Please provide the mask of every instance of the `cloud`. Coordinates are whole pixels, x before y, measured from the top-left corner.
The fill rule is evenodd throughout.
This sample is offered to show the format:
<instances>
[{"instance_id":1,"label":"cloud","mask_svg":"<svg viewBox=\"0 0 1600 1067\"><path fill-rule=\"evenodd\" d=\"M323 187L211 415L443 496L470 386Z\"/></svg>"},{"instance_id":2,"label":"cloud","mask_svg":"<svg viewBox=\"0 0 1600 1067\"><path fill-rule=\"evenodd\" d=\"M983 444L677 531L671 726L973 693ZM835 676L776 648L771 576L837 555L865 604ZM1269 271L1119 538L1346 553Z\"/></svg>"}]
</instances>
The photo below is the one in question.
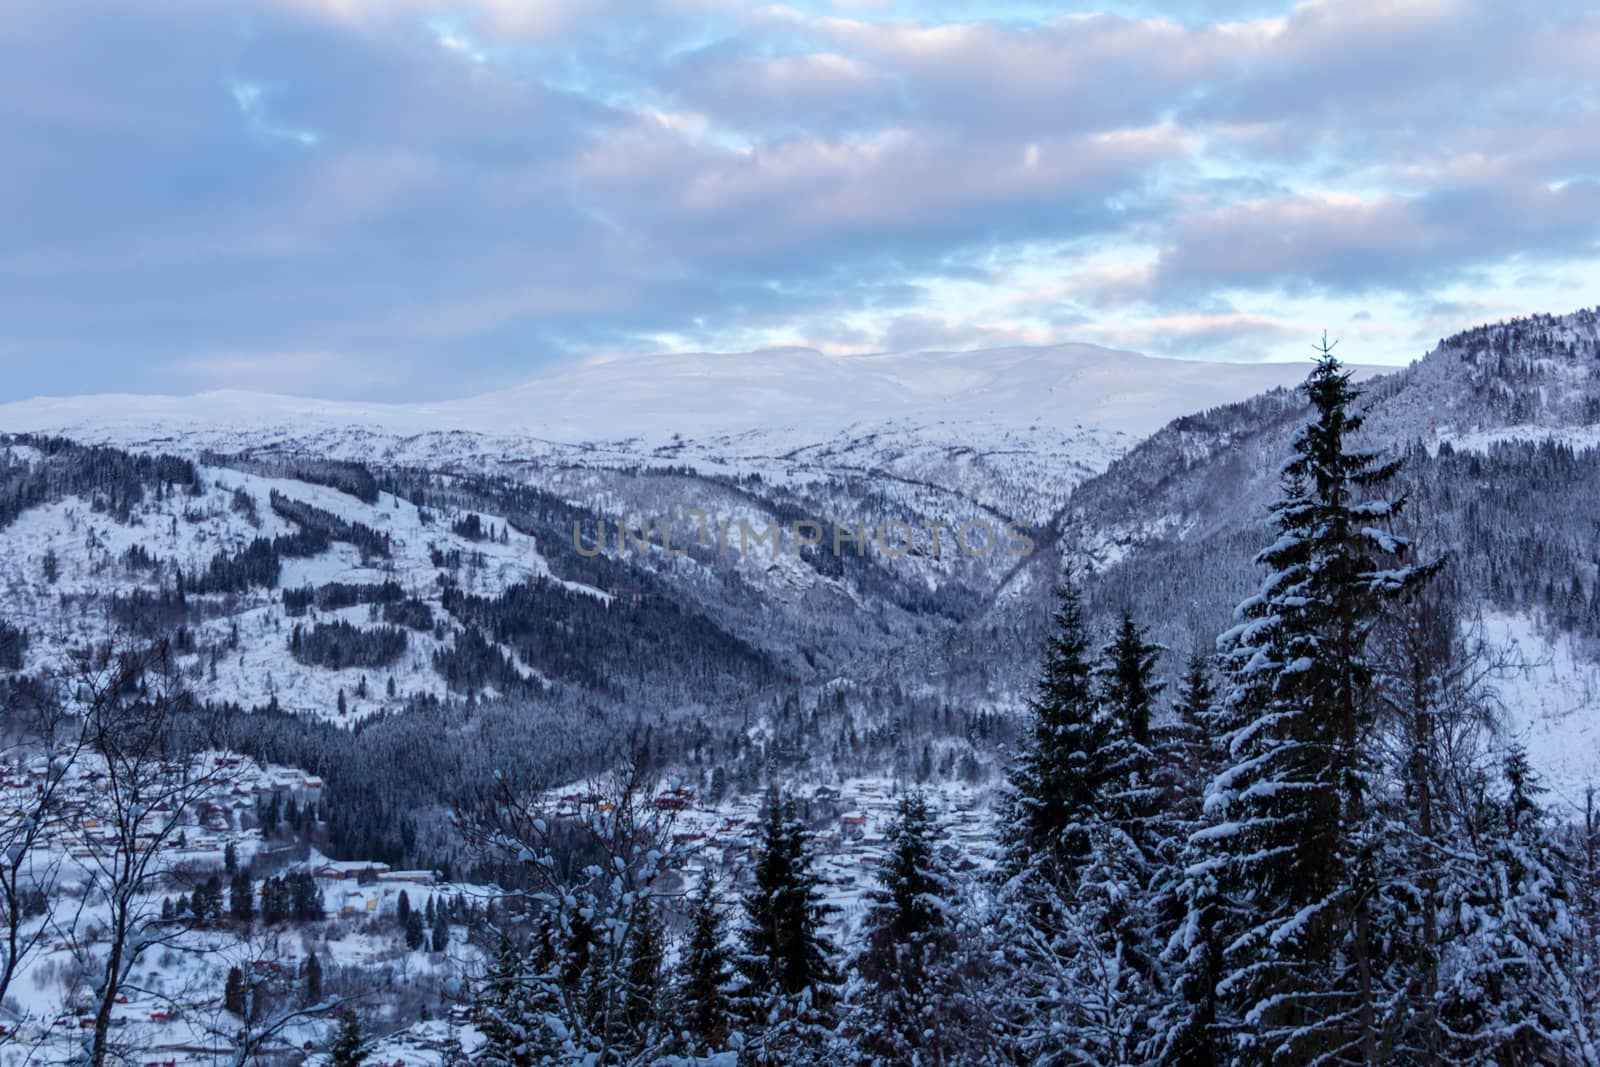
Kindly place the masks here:
<instances>
[{"instance_id":1,"label":"cloud","mask_svg":"<svg viewBox=\"0 0 1600 1067\"><path fill-rule=\"evenodd\" d=\"M1430 307L1473 297L1494 308L1577 300L1600 255L1600 16L1574 0L1527 8L1476 0L1305 0L1286 11L1232 0L1065 14L1053 3L742 2L738 0L246 0L225 6L198 0L14 0L0 20L0 130L11 164L0 170L0 330L9 393L270 382L272 361L352 396L466 393L516 381L538 362L592 352L806 343L836 351L1097 338L1148 349L1254 357L1367 310L1366 335L1393 357L1441 319Z\"/></svg>"},{"instance_id":2,"label":"cloud","mask_svg":"<svg viewBox=\"0 0 1600 1067\"><path fill-rule=\"evenodd\" d=\"M897 352L973 349L1017 345L1048 343L1051 338L1046 334L1015 324L983 324L958 320L932 313L914 313L894 317L872 347L882 351Z\"/></svg>"},{"instance_id":3,"label":"cloud","mask_svg":"<svg viewBox=\"0 0 1600 1067\"><path fill-rule=\"evenodd\" d=\"M201 388L233 388L272 393L323 396L330 392L371 394L379 391L395 376L393 362L347 353L285 351L281 352L230 352L173 361L162 368L163 373Z\"/></svg>"},{"instance_id":4,"label":"cloud","mask_svg":"<svg viewBox=\"0 0 1600 1067\"><path fill-rule=\"evenodd\" d=\"M1600 184L1579 180L1554 188L1535 182L1508 181L1496 184L1439 189L1425 195L1364 197L1329 192L1243 201L1186 216L1172 225L1172 241L1163 249L1150 285L1157 292L1191 292L1214 287L1314 286L1357 293L1374 287L1407 287L1456 276L1503 257L1531 253L1593 255L1600 232Z\"/></svg>"}]
</instances>

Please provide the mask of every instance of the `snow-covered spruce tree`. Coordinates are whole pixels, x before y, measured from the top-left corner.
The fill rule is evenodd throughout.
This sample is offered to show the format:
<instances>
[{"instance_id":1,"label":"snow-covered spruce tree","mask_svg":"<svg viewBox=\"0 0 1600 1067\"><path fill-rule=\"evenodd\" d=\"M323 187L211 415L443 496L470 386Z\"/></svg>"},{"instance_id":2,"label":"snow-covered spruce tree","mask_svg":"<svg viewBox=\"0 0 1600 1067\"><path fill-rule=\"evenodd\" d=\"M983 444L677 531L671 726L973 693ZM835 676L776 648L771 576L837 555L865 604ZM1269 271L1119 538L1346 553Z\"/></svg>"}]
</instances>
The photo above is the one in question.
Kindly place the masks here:
<instances>
[{"instance_id":1,"label":"snow-covered spruce tree","mask_svg":"<svg viewBox=\"0 0 1600 1067\"><path fill-rule=\"evenodd\" d=\"M878 1065L954 1063L964 1057L970 1020L951 967L962 888L940 852L941 828L922 793L914 792L904 795L886 835L886 858L876 873L877 886L866 895L867 907L847 993L844 1032L861 1063Z\"/></svg>"},{"instance_id":2,"label":"snow-covered spruce tree","mask_svg":"<svg viewBox=\"0 0 1600 1067\"><path fill-rule=\"evenodd\" d=\"M328 1067L358 1067L367 1062L370 1046L359 1020L353 1012L345 1011L339 1015L339 1024L329 1051L327 1062Z\"/></svg>"},{"instance_id":3,"label":"snow-covered spruce tree","mask_svg":"<svg viewBox=\"0 0 1600 1067\"><path fill-rule=\"evenodd\" d=\"M1155 730L1162 823L1157 861L1165 878L1153 891L1161 948L1162 994L1155 1008L1147 1040L1140 1047L1141 1061L1179 1067L1214 1067L1220 1055L1214 1026L1218 1017L1216 990L1222 968L1222 944L1216 928L1217 886L1210 874L1191 865L1204 857L1188 840L1204 823L1204 792L1222 762L1223 750L1218 742L1217 695L1209 660L1197 651L1190 656L1172 708L1171 718Z\"/></svg>"},{"instance_id":4,"label":"snow-covered spruce tree","mask_svg":"<svg viewBox=\"0 0 1600 1067\"><path fill-rule=\"evenodd\" d=\"M708 872L702 880L690 914L688 937L679 959L675 998L679 1010L678 1023L685 1050L690 1056L704 1056L726 1048L731 1032L732 1017L728 991L732 975L730 956L723 934L724 918L718 901L713 877Z\"/></svg>"},{"instance_id":5,"label":"snow-covered spruce tree","mask_svg":"<svg viewBox=\"0 0 1600 1067\"><path fill-rule=\"evenodd\" d=\"M1002 874L1011 878L1048 867L1047 877L1061 885L1070 881L1074 866L1089 853L1089 822L1098 808L1102 769L1095 761L1106 741L1106 723L1098 708L1093 682L1089 635L1078 590L1070 575L1063 581L1048 643L1044 669L1030 704L1031 730L1011 772L1004 803Z\"/></svg>"},{"instance_id":6,"label":"snow-covered spruce tree","mask_svg":"<svg viewBox=\"0 0 1600 1067\"><path fill-rule=\"evenodd\" d=\"M804 824L796 815L793 800L774 792L769 797L754 869L754 883L742 898L745 916L741 949L734 963L743 983L736 992L737 1005L748 1026L744 1058L761 1063L799 1063L818 1055L833 1022L840 977L834 962L837 952L823 927L832 906L826 903L812 861Z\"/></svg>"},{"instance_id":7,"label":"snow-covered spruce tree","mask_svg":"<svg viewBox=\"0 0 1600 1067\"><path fill-rule=\"evenodd\" d=\"M1484 798L1494 793L1484 756L1496 721L1483 681L1497 671L1500 662L1463 628L1457 606L1458 593L1449 568L1400 603L1376 632L1373 655L1380 706L1379 738L1387 791L1378 801L1386 825L1377 891L1373 896L1376 928L1382 933L1381 965L1394 972L1384 982L1402 990L1406 1003L1383 1043L1391 1055L1427 1065L1445 1064L1454 1040L1441 1024L1441 969L1445 955L1456 951L1450 940L1464 932L1449 901L1476 894L1484 862L1480 851L1490 832Z\"/></svg>"},{"instance_id":8,"label":"snow-covered spruce tree","mask_svg":"<svg viewBox=\"0 0 1600 1067\"><path fill-rule=\"evenodd\" d=\"M1163 648L1147 641L1143 631L1125 611L1112 641L1104 646L1094 673L1098 688L1099 715L1109 719L1104 728L1105 750L1097 759L1103 769L1098 809L1117 823L1143 852L1153 852L1162 833L1158 825L1161 800L1156 780L1157 762L1153 741L1152 717L1158 697L1166 686L1154 678L1154 667Z\"/></svg>"},{"instance_id":9,"label":"snow-covered spruce tree","mask_svg":"<svg viewBox=\"0 0 1600 1067\"><path fill-rule=\"evenodd\" d=\"M1569 858L1562 851L1537 797L1542 791L1521 749L1512 747L1503 764L1504 796L1485 798L1479 855L1444 886L1446 927L1442 934L1438 1022L1445 1036L1436 1062L1455 1064L1600 1064L1600 1043L1596 1039L1596 991L1585 986L1574 912L1575 889Z\"/></svg>"},{"instance_id":10,"label":"snow-covered spruce tree","mask_svg":"<svg viewBox=\"0 0 1600 1067\"><path fill-rule=\"evenodd\" d=\"M625 947L627 960L624 975L626 985L622 1020L628 1042L632 1047L650 1047L653 1043L653 1037L664 1020L664 1006L659 995L662 984L665 948L664 943L665 931L653 902L648 902L631 928Z\"/></svg>"},{"instance_id":11,"label":"snow-covered spruce tree","mask_svg":"<svg viewBox=\"0 0 1600 1067\"><path fill-rule=\"evenodd\" d=\"M1376 1063L1402 997L1382 984L1371 912L1383 828L1373 812L1375 706L1365 646L1387 603L1422 580L1426 571L1401 565L1409 545L1388 529L1400 503L1373 496L1398 468L1350 442L1363 420L1352 408L1359 394L1326 343L1305 386L1313 418L1298 435L1272 515L1276 538L1256 559L1270 572L1259 593L1240 605L1241 622L1221 639L1229 685L1222 702L1228 755L1207 792L1206 808L1215 821L1194 836L1203 854L1194 876L1218 879L1218 922L1226 942L1218 992L1238 1063Z\"/></svg>"},{"instance_id":12,"label":"snow-covered spruce tree","mask_svg":"<svg viewBox=\"0 0 1600 1067\"><path fill-rule=\"evenodd\" d=\"M536 927L530 948L494 970L478 997L500 1037L491 1032L491 1047L510 1059L490 1062L652 1064L668 1051L673 1038L653 1000L658 993L646 976L660 971L662 951L658 909L660 875L684 862L684 849L672 841L670 814L655 803L654 779L641 755L591 791L599 799L574 819L558 819L535 798L507 791L473 829L477 841L487 852L516 860L534 886L523 899Z\"/></svg>"},{"instance_id":13,"label":"snow-covered spruce tree","mask_svg":"<svg viewBox=\"0 0 1600 1067\"><path fill-rule=\"evenodd\" d=\"M530 1067L535 1061L535 1020L524 981L522 957L509 937L501 940L490 968L477 992L475 1006L480 1019L479 1026L485 1039L474 1061L482 1067Z\"/></svg>"},{"instance_id":14,"label":"snow-covered spruce tree","mask_svg":"<svg viewBox=\"0 0 1600 1067\"><path fill-rule=\"evenodd\" d=\"M1005 850L994 920L1005 979L993 997L1015 1059L1104 1064L1131 1064L1158 1000L1157 950L1153 850L1158 827L1150 712L1158 687L1151 676L1154 652L1131 619L1109 647L1098 672L1086 658L1087 634L1076 592L1066 585L1034 704L1034 730L1012 773L1002 834Z\"/></svg>"}]
</instances>

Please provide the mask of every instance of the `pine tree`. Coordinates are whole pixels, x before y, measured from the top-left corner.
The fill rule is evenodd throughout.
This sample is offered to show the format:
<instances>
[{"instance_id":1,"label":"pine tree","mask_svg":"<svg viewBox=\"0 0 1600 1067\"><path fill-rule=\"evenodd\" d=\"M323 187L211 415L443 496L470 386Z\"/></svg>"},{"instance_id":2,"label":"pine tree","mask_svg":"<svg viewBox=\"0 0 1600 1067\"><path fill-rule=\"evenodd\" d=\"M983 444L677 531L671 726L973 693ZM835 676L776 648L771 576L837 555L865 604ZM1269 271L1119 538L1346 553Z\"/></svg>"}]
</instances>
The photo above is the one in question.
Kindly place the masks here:
<instances>
[{"instance_id":1,"label":"pine tree","mask_svg":"<svg viewBox=\"0 0 1600 1067\"><path fill-rule=\"evenodd\" d=\"M731 1010L727 992L732 973L729 964L729 954L723 939L723 917L716 898L713 876L708 872L703 878L690 915L689 936L680 961L677 999L681 1007L681 1020L691 1055L705 1055L725 1048L731 1029Z\"/></svg>"},{"instance_id":2,"label":"pine tree","mask_svg":"<svg viewBox=\"0 0 1600 1067\"><path fill-rule=\"evenodd\" d=\"M1363 420L1352 408L1358 394L1326 343L1305 387L1313 408L1312 420L1297 437L1273 514L1276 538L1256 559L1270 572L1260 592L1240 605L1241 623L1223 637L1230 687L1222 701L1229 759L1212 782L1205 806L1216 822L1195 834L1206 856L1198 868L1218 874L1226 949L1218 991L1228 1010L1237 1057L1242 1063L1377 1062L1382 1034L1398 1001L1379 979L1371 911L1381 825L1372 812L1374 703L1365 646L1387 603L1426 576L1427 570L1399 565L1408 543L1386 530L1400 503L1362 497L1391 479L1398 467L1349 444Z\"/></svg>"},{"instance_id":3,"label":"pine tree","mask_svg":"<svg viewBox=\"0 0 1600 1067\"><path fill-rule=\"evenodd\" d=\"M1103 782L1098 809L1130 836L1130 846L1144 853L1155 849L1159 832L1153 824L1160 806L1151 715L1164 685L1154 679L1154 668L1162 648L1149 642L1130 614L1124 612L1114 639L1103 647L1096 671L1100 715L1108 720L1103 729L1104 749L1094 756Z\"/></svg>"},{"instance_id":4,"label":"pine tree","mask_svg":"<svg viewBox=\"0 0 1600 1067\"><path fill-rule=\"evenodd\" d=\"M324 909L322 896L314 877L309 871L301 871L288 877L292 880L285 885L288 906L296 922L321 921L324 917Z\"/></svg>"},{"instance_id":5,"label":"pine tree","mask_svg":"<svg viewBox=\"0 0 1600 1067\"><path fill-rule=\"evenodd\" d=\"M229 889L229 906L232 916L238 921L246 925L250 924L255 916L255 891L253 881L248 872L239 872L232 879Z\"/></svg>"},{"instance_id":6,"label":"pine tree","mask_svg":"<svg viewBox=\"0 0 1600 1067\"><path fill-rule=\"evenodd\" d=\"M305 966L305 1001L307 1005L314 1005L321 1002L323 993L323 969L319 958L314 951L308 954Z\"/></svg>"},{"instance_id":7,"label":"pine tree","mask_svg":"<svg viewBox=\"0 0 1600 1067\"><path fill-rule=\"evenodd\" d=\"M1483 799L1482 849L1474 864L1446 883L1446 915L1460 928L1444 931L1439 1018L1446 1038L1440 1062L1471 1064L1600 1064L1600 1047L1595 1030L1595 989L1585 987L1575 926L1575 890L1570 865L1537 798L1542 790L1521 748L1512 747L1502 766L1504 796Z\"/></svg>"},{"instance_id":8,"label":"pine tree","mask_svg":"<svg viewBox=\"0 0 1600 1067\"><path fill-rule=\"evenodd\" d=\"M875 874L878 885L866 895L868 909L862 923L861 948L852 964L856 975L849 994L850 1005L845 1030L858 1055L868 1063L953 1062L961 1057L963 1021L951 968L961 887L935 844L943 834L922 793L904 795L886 835L887 856Z\"/></svg>"},{"instance_id":9,"label":"pine tree","mask_svg":"<svg viewBox=\"0 0 1600 1067\"><path fill-rule=\"evenodd\" d=\"M358 1067L367 1061L370 1047L357 1017L353 1012L346 1011L340 1015L338 1028L329 1050L327 1067Z\"/></svg>"},{"instance_id":10,"label":"pine tree","mask_svg":"<svg viewBox=\"0 0 1600 1067\"><path fill-rule=\"evenodd\" d=\"M422 948L425 942L425 930L422 914L415 910L411 910L408 915L404 927L405 944L409 950L415 951Z\"/></svg>"},{"instance_id":11,"label":"pine tree","mask_svg":"<svg viewBox=\"0 0 1600 1067\"><path fill-rule=\"evenodd\" d=\"M812 862L804 825L796 815L792 799L772 794L754 867L754 886L744 895L743 951L735 963L745 982L741 991L742 1009L756 1031L765 1027L768 1046L753 1051L758 1060L793 1062L799 1055L794 1042L805 1048L818 1042L821 1030L831 1027L829 1022L840 979L833 962L836 950L824 930L825 917L834 909L826 904Z\"/></svg>"},{"instance_id":12,"label":"pine tree","mask_svg":"<svg viewBox=\"0 0 1600 1067\"><path fill-rule=\"evenodd\" d=\"M396 902L396 923L403 931L408 927L410 916L412 910L407 890L401 889Z\"/></svg>"},{"instance_id":13,"label":"pine tree","mask_svg":"<svg viewBox=\"0 0 1600 1067\"><path fill-rule=\"evenodd\" d=\"M530 1035L534 1024L526 986L522 979L522 959L510 939L502 939L476 1000L482 1017L479 1025L485 1040L474 1061L484 1067L530 1067L535 1061Z\"/></svg>"},{"instance_id":14,"label":"pine tree","mask_svg":"<svg viewBox=\"0 0 1600 1067\"><path fill-rule=\"evenodd\" d=\"M624 978L623 1023L627 1033L627 1045L637 1049L649 1047L660 1015L659 993L665 954L663 929L654 905L647 900L639 909L628 932L626 951L627 958Z\"/></svg>"},{"instance_id":15,"label":"pine tree","mask_svg":"<svg viewBox=\"0 0 1600 1067\"><path fill-rule=\"evenodd\" d=\"M231 966L227 972L224 992L223 1005L225 1010L243 1019L247 1009L246 1001L247 989L243 971L237 966Z\"/></svg>"},{"instance_id":16,"label":"pine tree","mask_svg":"<svg viewBox=\"0 0 1600 1067\"><path fill-rule=\"evenodd\" d=\"M445 951L449 942L449 925L442 907L435 911L431 934L431 947L433 952L440 953Z\"/></svg>"},{"instance_id":17,"label":"pine tree","mask_svg":"<svg viewBox=\"0 0 1600 1067\"><path fill-rule=\"evenodd\" d=\"M1217 929L1217 886L1213 871L1205 867L1206 854L1188 841L1205 823L1202 804L1207 786L1223 762L1223 750L1215 735L1217 694L1207 658L1196 651L1190 657L1172 709L1172 719L1155 731L1164 827L1158 863L1167 880L1154 888L1163 971L1163 996L1155 1008L1149 1038L1140 1048L1143 1061L1180 1067L1216 1067L1222 1054L1213 1028L1219 1018L1216 990L1222 971L1222 945Z\"/></svg>"},{"instance_id":18,"label":"pine tree","mask_svg":"<svg viewBox=\"0 0 1600 1067\"><path fill-rule=\"evenodd\" d=\"M1089 853L1089 821L1098 809L1101 768L1094 762L1106 739L1106 722L1099 713L1093 689L1088 634L1077 589L1069 576L1061 588L1044 670L1030 705L1032 732L1010 776L1002 835L1003 873L1012 878L1033 867L1063 868L1053 876L1070 881L1070 869Z\"/></svg>"}]
</instances>

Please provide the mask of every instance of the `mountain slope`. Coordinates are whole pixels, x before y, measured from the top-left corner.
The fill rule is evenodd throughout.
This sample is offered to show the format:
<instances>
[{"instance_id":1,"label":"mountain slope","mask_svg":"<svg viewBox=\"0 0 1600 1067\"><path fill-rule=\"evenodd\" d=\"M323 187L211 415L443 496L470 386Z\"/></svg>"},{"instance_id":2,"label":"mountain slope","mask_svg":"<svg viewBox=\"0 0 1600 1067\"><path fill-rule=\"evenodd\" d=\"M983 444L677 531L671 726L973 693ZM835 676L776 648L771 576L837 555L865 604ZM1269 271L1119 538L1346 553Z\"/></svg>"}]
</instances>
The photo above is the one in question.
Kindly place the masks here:
<instances>
[{"instance_id":1,"label":"mountain slope","mask_svg":"<svg viewBox=\"0 0 1600 1067\"><path fill-rule=\"evenodd\" d=\"M1537 317L1480 327L1446 339L1416 365L1366 383L1364 444L1406 458L1401 480L1413 535L1424 555L1447 554L1469 617L1483 616L1490 636L1517 635L1515 658L1528 666L1499 680L1508 710L1507 735L1530 741L1561 788L1580 791L1584 778L1600 779L1600 755L1585 738L1600 711L1591 669L1600 659L1600 533L1594 505L1600 490L1600 310ZM1101 619L1131 609L1171 651L1166 667L1173 671L1191 648L1208 649L1243 596L1255 591L1263 576L1252 560L1268 539L1267 507L1277 494L1278 474L1308 410L1298 392L1279 391L1175 420L1075 489L1051 526L1056 550L1021 561L988 611L951 633L904 648L885 675L924 677L929 688L980 704L1016 708L1029 687L1033 662L1014 650L1040 647L1048 603L1044 596L1065 561L1086 575L1090 605ZM1001 664L980 679L959 664Z\"/></svg>"}]
</instances>

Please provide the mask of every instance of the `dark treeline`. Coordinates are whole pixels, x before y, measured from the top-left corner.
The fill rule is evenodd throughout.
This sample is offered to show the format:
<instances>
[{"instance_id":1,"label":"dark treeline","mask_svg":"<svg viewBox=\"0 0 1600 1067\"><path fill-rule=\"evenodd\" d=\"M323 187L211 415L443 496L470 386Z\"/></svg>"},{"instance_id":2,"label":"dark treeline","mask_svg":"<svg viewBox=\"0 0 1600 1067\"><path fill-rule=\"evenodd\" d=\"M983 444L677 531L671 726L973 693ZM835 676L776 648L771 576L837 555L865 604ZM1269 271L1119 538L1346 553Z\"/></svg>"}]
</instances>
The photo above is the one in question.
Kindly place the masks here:
<instances>
[{"instance_id":1,"label":"dark treeline","mask_svg":"<svg viewBox=\"0 0 1600 1067\"><path fill-rule=\"evenodd\" d=\"M368 504L376 503L379 497L379 480L370 468L359 462L300 456L231 455L207 451L201 453L201 462L207 465L229 467L267 477L280 478L327 486L348 494Z\"/></svg>"},{"instance_id":2,"label":"dark treeline","mask_svg":"<svg viewBox=\"0 0 1600 1067\"><path fill-rule=\"evenodd\" d=\"M272 511L297 525L294 533L271 538L257 537L237 552L217 551L203 572L191 580L188 591L201 594L241 592L256 586L271 588L278 584L282 558L310 558L325 552L335 541L353 544L367 557L387 558L389 554L388 536L360 523L347 521L324 510L285 496L273 490L270 495Z\"/></svg>"},{"instance_id":3,"label":"dark treeline","mask_svg":"<svg viewBox=\"0 0 1600 1067\"><path fill-rule=\"evenodd\" d=\"M109 513L120 522L127 522L135 506L143 502L147 492L163 494L175 491L198 493L201 481L193 462L173 456L136 454L108 447L82 445L63 438L23 434L0 434L0 450L9 446L29 447L41 454L40 462L14 462L7 453L0 453L0 528L6 527L27 509L74 493L90 499L93 509Z\"/></svg>"},{"instance_id":4,"label":"dark treeline","mask_svg":"<svg viewBox=\"0 0 1600 1067\"><path fill-rule=\"evenodd\" d=\"M358 668L380 668L393 663L407 650L407 638L405 630L390 626L359 629L343 619L328 623L317 623L308 630L298 624L292 629L289 639L289 650L298 662L335 669Z\"/></svg>"},{"instance_id":5,"label":"dark treeline","mask_svg":"<svg viewBox=\"0 0 1600 1067\"><path fill-rule=\"evenodd\" d=\"M29 638L26 631L0 619L0 670L17 671L22 669Z\"/></svg>"},{"instance_id":6,"label":"dark treeline","mask_svg":"<svg viewBox=\"0 0 1600 1067\"><path fill-rule=\"evenodd\" d=\"M349 543L359 549L363 558L388 558L390 554L389 535L375 530L362 523L344 519L331 512L272 490L269 495L270 507L275 514L298 525L303 531L320 535L328 541Z\"/></svg>"},{"instance_id":7,"label":"dark treeline","mask_svg":"<svg viewBox=\"0 0 1600 1067\"><path fill-rule=\"evenodd\" d=\"M477 626L492 640L512 649L521 661L551 679L579 685L596 693L642 695L641 686L648 672L656 699L666 702L699 701L729 690L735 682L748 689L775 682L782 674L764 653L722 629L714 620L668 597L632 594L605 599L542 579L519 584L492 598L470 595L453 586L445 588L441 606L469 629ZM663 664L672 667L667 678L661 678Z\"/></svg>"},{"instance_id":8,"label":"dark treeline","mask_svg":"<svg viewBox=\"0 0 1600 1067\"><path fill-rule=\"evenodd\" d=\"M310 607L323 611L333 611L361 604L391 604L405 599L405 593L398 583L390 581L365 584L338 582L325 583L319 586L306 586L296 589L284 589L281 595L285 611L290 616L303 616Z\"/></svg>"}]
</instances>

